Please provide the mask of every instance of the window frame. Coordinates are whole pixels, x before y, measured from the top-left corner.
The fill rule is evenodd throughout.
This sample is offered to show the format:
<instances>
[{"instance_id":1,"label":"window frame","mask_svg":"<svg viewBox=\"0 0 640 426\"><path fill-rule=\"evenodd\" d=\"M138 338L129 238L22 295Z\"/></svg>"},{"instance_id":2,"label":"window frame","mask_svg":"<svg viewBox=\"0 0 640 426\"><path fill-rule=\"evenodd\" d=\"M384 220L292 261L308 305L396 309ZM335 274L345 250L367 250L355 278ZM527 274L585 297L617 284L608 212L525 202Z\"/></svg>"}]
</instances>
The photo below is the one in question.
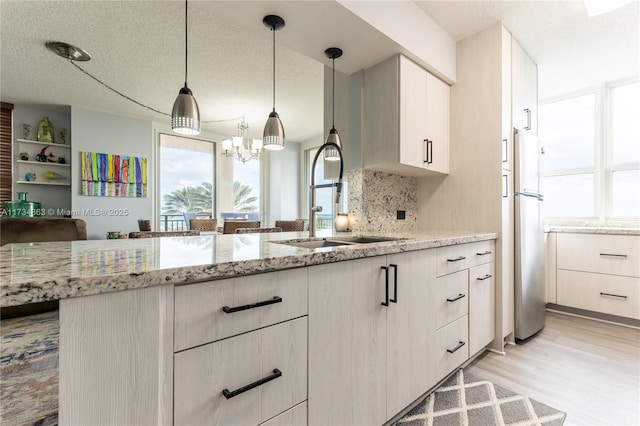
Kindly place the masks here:
<instances>
[{"instance_id":1,"label":"window frame","mask_svg":"<svg viewBox=\"0 0 640 426\"><path fill-rule=\"evenodd\" d=\"M571 216L551 217L545 217L545 219L567 219L619 221L639 218L612 217L613 205L613 173L619 171L636 170L640 169L640 161L617 164L613 164L613 130L612 91L617 88L639 82L638 77L632 77L601 84L601 85L539 100L538 107L587 95L593 94L595 103L594 114L594 162L593 167L564 168L544 171L543 177L567 176L592 173L594 177L593 200L593 216L569 217Z\"/></svg>"}]
</instances>

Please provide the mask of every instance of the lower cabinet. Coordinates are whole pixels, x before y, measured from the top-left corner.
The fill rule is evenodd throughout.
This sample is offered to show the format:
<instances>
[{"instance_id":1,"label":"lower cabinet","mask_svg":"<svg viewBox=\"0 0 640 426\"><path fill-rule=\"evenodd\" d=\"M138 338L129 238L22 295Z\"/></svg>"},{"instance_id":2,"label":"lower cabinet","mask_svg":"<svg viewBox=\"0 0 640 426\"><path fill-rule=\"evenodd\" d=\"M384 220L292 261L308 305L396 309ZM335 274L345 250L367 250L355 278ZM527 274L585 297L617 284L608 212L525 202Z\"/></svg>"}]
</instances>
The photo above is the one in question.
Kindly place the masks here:
<instances>
[{"instance_id":1,"label":"lower cabinet","mask_svg":"<svg viewBox=\"0 0 640 426\"><path fill-rule=\"evenodd\" d=\"M494 273L495 264L492 262L470 268L469 273L469 354L471 357L483 349L493 341L495 337L495 271Z\"/></svg>"},{"instance_id":2,"label":"lower cabinet","mask_svg":"<svg viewBox=\"0 0 640 426\"><path fill-rule=\"evenodd\" d=\"M354 424L381 425L419 397L435 383L435 363L431 347L435 339L435 315L432 307L432 292L435 275L435 258L432 250L425 250L311 267L309 271L309 425L347 425Z\"/></svg>"},{"instance_id":3,"label":"lower cabinet","mask_svg":"<svg viewBox=\"0 0 640 426\"><path fill-rule=\"evenodd\" d=\"M556 269L551 271L551 278L555 280L556 293L546 298L550 301L554 300L559 305L638 320L640 316L640 235L619 235L559 232L551 239L557 244L547 248L556 254Z\"/></svg>"}]
</instances>

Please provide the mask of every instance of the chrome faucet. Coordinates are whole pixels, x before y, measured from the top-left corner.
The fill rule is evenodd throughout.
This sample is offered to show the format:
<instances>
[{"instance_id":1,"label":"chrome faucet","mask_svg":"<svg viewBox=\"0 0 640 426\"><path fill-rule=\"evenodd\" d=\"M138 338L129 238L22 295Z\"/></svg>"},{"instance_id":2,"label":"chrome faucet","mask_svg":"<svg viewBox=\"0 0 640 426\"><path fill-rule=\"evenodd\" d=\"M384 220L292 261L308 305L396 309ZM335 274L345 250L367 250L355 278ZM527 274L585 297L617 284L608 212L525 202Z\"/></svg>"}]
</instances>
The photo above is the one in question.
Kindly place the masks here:
<instances>
[{"instance_id":1,"label":"chrome faucet","mask_svg":"<svg viewBox=\"0 0 640 426\"><path fill-rule=\"evenodd\" d=\"M333 142L327 142L319 147L313 160L311 171L310 200L309 227L309 237L316 237L316 213L322 211L322 206L316 206L316 188L336 187L336 204L340 203L342 188L342 184L344 163L342 150L339 145ZM338 151L340 158L340 169L338 182L329 184L315 185L315 176L316 164L321 152L328 147L333 147Z\"/></svg>"}]
</instances>

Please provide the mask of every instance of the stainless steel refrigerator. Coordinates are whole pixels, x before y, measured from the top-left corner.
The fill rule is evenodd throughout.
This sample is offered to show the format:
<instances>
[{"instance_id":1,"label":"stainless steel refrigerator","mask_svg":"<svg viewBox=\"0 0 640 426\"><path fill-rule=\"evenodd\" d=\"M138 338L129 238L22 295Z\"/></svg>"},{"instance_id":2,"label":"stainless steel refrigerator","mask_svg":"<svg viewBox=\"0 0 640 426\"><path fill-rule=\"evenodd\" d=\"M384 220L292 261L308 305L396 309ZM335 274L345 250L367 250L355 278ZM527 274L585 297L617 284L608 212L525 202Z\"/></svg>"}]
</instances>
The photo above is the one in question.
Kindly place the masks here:
<instances>
[{"instance_id":1,"label":"stainless steel refrigerator","mask_svg":"<svg viewBox=\"0 0 640 426\"><path fill-rule=\"evenodd\" d=\"M514 157L515 161L514 180L515 226L515 338L520 339L529 338L544 326L545 316L545 260L543 222L543 196L541 192L542 151L537 137L530 132L514 128Z\"/></svg>"}]
</instances>

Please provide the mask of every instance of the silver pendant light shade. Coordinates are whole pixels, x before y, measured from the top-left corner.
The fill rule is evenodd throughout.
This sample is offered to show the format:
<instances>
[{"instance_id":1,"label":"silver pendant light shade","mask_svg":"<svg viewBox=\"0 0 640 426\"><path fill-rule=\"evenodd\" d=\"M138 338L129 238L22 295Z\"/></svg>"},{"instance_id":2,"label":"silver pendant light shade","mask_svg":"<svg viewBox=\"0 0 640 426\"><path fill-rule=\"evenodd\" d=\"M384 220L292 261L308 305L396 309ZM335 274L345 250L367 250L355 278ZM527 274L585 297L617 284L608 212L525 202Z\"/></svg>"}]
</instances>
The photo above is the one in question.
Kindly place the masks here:
<instances>
[{"instance_id":1,"label":"silver pendant light shade","mask_svg":"<svg viewBox=\"0 0 640 426\"><path fill-rule=\"evenodd\" d=\"M279 30L285 26L285 22L281 17L274 15L268 15L263 18L263 24L272 30L273 42L273 109L269 116L264 128L263 137L263 145L264 149L273 150L280 150L284 148L285 134L283 126L278 114L275 110L275 32Z\"/></svg>"},{"instance_id":2,"label":"silver pendant light shade","mask_svg":"<svg viewBox=\"0 0 640 426\"><path fill-rule=\"evenodd\" d=\"M174 103L172 111L171 125L174 132L187 135L196 135L200 133L201 126L199 110L197 103L191 91L187 86L188 40L188 14L188 2L185 0L185 80L184 87L180 89L179 94Z\"/></svg>"},{"instance_id":3,"label":"silver pendant light shade","mask_svg":"<svg viewBox=\"0 0 640 426\"><path fill-rule=\"evenodd\" d=\"M332 127L327 137L326 142L333 142L342 149L342 145L340 137L335 127L335 59L341 57L343 53L342 49L336 47L332 47L325 50L325 55L333 61L333 74L332 79L333 83L332 108ZM340 154L336 148L329 146L324 150L324 159L328 161L340 161Z\"/></svg>"},{"instance_id":4,"label":"silver pendant light shade","mask_svg":"<svg viewBox=\"0 0 640 426\"><path fill-rule=\"evenodd\" d=\"M180 90L179 94L174 103L172 113L171 125L174 132L187 135L195 135L199 134L201 130L201 126L199 110L197 103L191 91L186 85Z\"/></svg>"}]
</instances>

